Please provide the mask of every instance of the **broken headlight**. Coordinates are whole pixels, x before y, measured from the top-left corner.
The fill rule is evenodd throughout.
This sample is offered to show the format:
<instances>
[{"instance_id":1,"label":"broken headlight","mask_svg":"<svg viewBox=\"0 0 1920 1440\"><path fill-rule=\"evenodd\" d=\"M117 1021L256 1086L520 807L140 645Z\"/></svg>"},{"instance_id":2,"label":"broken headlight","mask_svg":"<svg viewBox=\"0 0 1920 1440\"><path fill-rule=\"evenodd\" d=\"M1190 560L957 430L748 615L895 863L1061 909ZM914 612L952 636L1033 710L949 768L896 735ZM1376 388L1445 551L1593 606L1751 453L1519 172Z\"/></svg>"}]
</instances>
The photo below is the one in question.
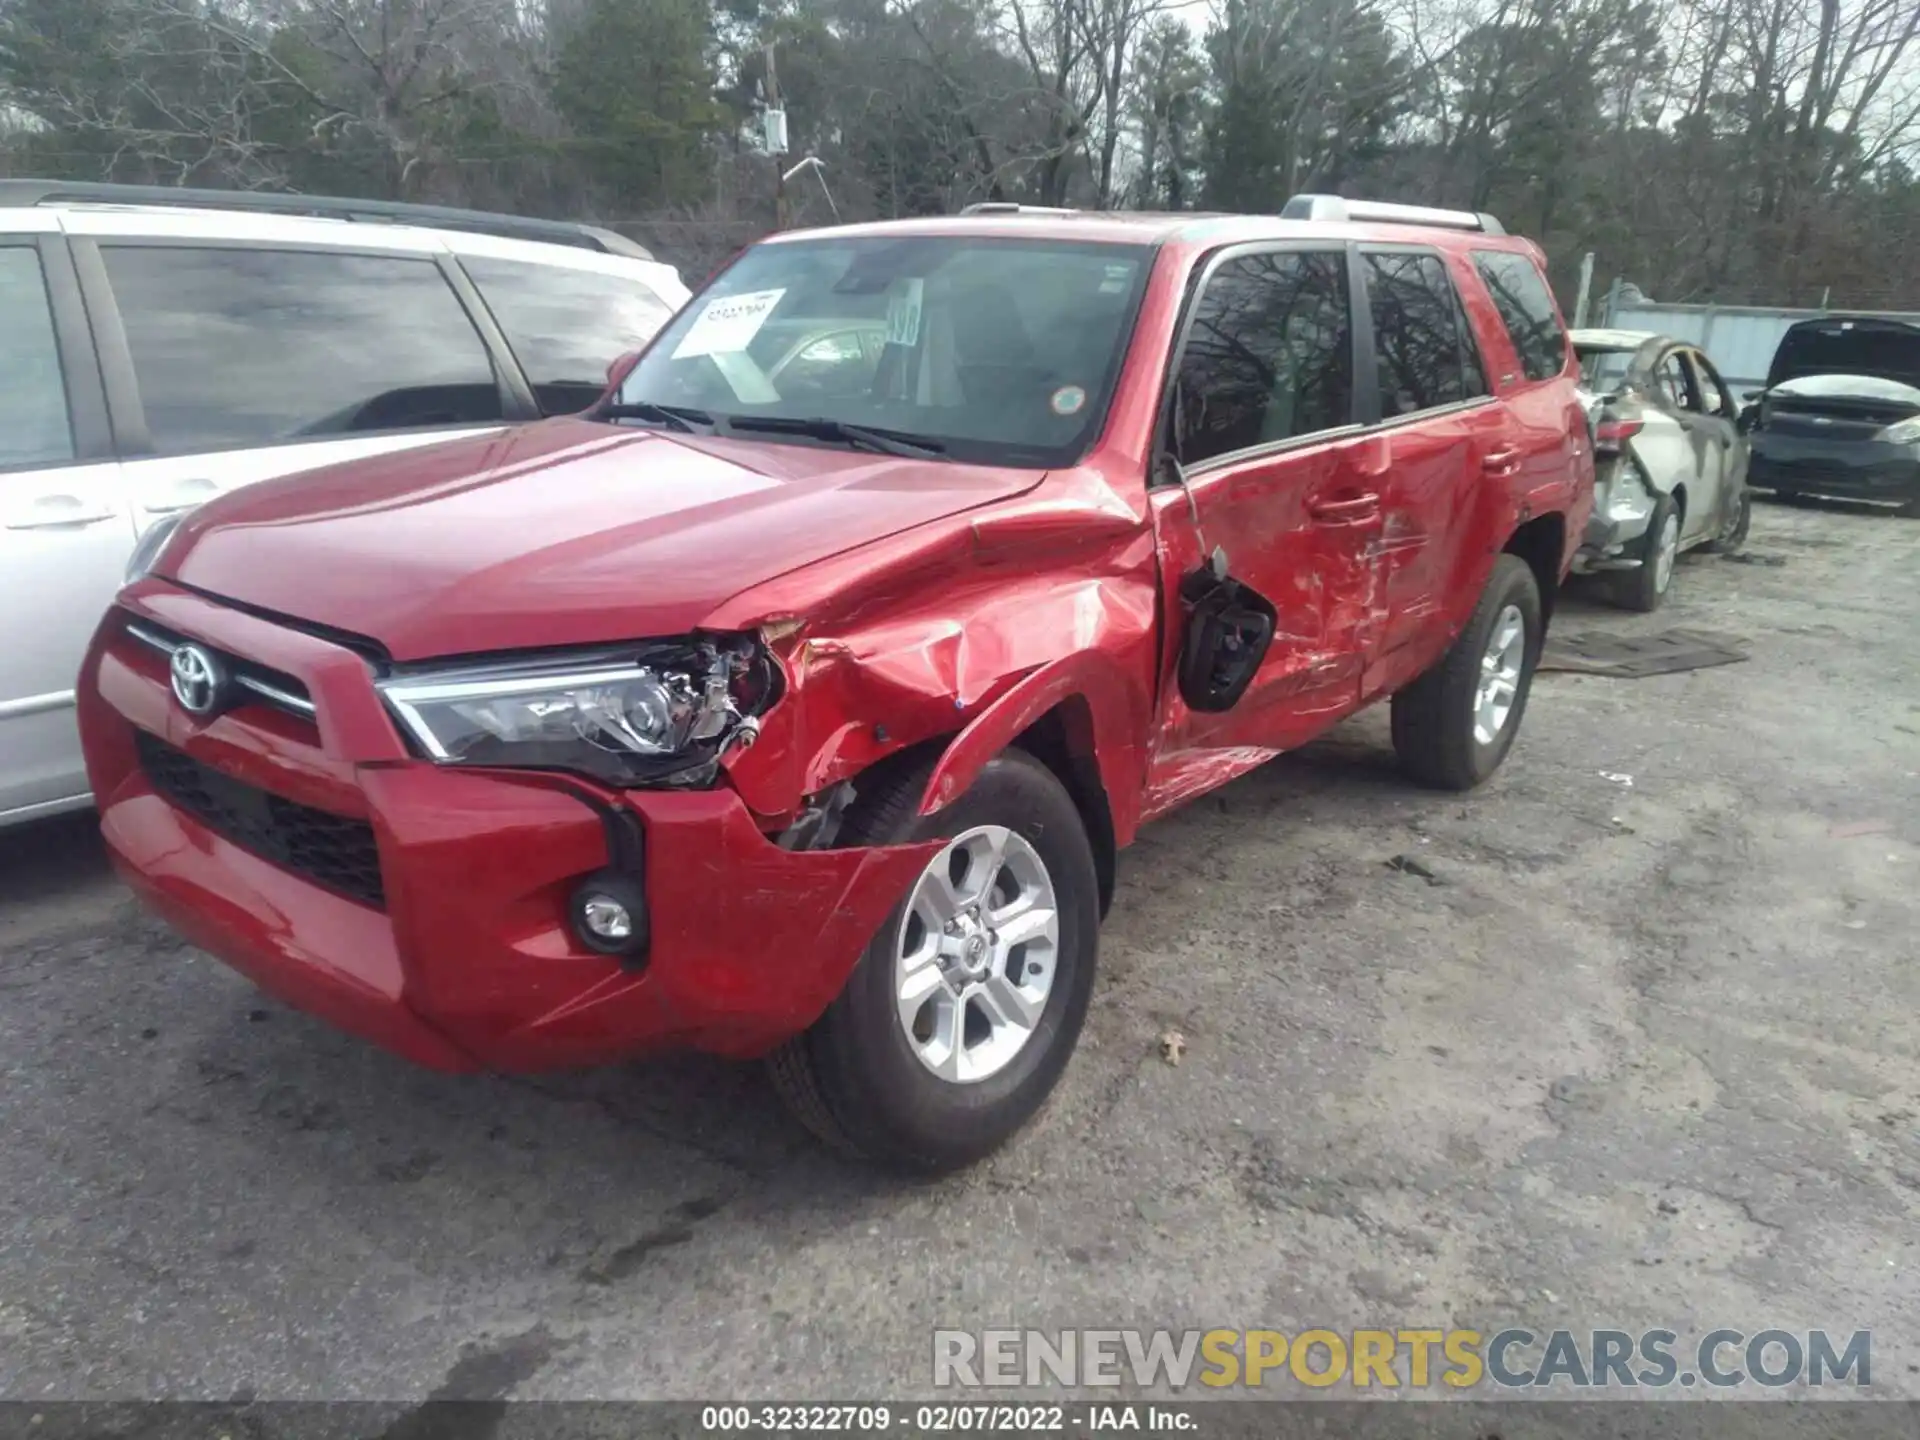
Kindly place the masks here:
<instances>
[{"instance_id":1,"label":"broken headlight","mask_svg":"<svg viewBox=\"0 0 1920 1440\"><path fill-rule=\"evenodd\" d=\"M711 780L721 756L731 747L750 744L758 732L758 717L775 699L779 673L756 641L748 637L718 637L648 644L623 650L536 657L478 666L397 672L376 682L387 705L427 757L440 764L566 770L617 784L704 784Z\"/></svg>"}]
</instances>

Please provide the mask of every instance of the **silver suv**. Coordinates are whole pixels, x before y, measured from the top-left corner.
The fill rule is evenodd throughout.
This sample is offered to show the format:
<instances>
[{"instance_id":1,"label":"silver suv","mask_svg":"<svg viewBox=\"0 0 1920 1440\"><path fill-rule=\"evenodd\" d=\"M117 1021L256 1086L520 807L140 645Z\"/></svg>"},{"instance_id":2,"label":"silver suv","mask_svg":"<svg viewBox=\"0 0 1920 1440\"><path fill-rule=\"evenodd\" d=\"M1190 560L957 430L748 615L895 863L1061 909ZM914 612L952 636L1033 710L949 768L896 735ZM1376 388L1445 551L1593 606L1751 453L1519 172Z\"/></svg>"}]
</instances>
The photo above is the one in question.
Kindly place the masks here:
<instances>
[{"instance_id":1,"label":"silver suv","mask_svg":"<svg viewBox=\"0 0 1920 1440\"><path fill-rule=\"evenodd\" d=\"M623 237L589 227L426 206L9 180L0 187L0 597L0 826L89 803L72 710L75 678L86 644L143 535L214 494L267 479L585 407L600 395L612 362L644 344L688 297L678 274Z\"/></svg>"}]
</instances>

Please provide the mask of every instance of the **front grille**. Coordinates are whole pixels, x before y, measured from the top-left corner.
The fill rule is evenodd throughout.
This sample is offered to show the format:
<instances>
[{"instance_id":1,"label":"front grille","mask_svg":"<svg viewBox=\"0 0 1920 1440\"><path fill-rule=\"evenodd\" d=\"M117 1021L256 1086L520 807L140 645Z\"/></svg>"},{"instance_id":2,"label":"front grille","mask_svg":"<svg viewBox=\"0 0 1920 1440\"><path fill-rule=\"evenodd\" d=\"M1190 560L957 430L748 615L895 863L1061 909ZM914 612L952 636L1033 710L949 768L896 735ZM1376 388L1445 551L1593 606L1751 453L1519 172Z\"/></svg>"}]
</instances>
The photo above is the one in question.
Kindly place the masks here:
<instances>
[{"instance_id":1,"label":"front grille","mask_svg":"<svg viewBox=\"0 0 1920 1440\"><path fill-rule=\"evenodd\" d=\"M136 745L144 773L158 794L234 844L345 897L383 910L384 895L373 828L367 822L329 813L280 797L205 765L146 732L136 731Z\"/></svg>"},{"instance_id":2,"label":"front grille","mask_svg":"<svg viewBox=\"0 0 1920 1440\"><path fill-rule=\"evenodd\" d=\"M292 676L209 646L202 646L221 661L230 673L238 694L237 703L248 701L262 703L309 721L315 718L315 706L305 685ZM169 658L180 645L188 643L187 638L146 619L127 620L124 629L128 636Z\"/></svg>"}]
</instances>

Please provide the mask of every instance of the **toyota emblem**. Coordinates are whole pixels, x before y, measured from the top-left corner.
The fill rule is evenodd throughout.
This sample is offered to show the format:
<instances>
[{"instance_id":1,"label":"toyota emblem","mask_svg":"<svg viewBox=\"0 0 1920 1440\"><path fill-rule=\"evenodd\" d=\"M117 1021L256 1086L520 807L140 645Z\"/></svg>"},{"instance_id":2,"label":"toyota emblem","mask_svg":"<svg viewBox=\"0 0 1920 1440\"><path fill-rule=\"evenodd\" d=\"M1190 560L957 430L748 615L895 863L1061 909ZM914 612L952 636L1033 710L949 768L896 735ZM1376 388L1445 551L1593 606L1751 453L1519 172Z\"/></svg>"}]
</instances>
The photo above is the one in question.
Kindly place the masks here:
<instances>
[{"instance_id":1,"label":"toyota emblem","mask_svg":"<svg viewBox=\"0 0 1920 1440\"><path fill-rule=\"evenodd\" d=\"M184 643L173 651L170 663L171 689L182 707L192 714L204 717L212 714L223 700L226 684L224 669L214 655L197 645Z\"/></svg>"}]
</instances>

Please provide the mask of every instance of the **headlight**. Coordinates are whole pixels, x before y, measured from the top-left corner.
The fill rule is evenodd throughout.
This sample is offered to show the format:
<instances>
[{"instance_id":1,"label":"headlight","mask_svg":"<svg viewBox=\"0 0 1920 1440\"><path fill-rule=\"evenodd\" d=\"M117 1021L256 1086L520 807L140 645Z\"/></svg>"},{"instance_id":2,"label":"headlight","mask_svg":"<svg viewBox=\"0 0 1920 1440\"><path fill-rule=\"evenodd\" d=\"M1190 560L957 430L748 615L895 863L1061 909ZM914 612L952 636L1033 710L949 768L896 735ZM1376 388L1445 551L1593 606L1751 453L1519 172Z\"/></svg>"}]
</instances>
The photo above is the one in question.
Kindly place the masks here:
<instances>
[{"instance_id":1,"label":"headlight","mask_svg":"<svg viewBox=\"0 0 1920 1440\"><path fill-rule=\"evenodd\" d=\"M138 540L126 567L123 583L131 583L146 576L157 561L169 538L184 516L183 512L163 516L153 522Z\"/></svg>"},{"instance_id":2,"label":"headlight","mask_svg":"<svg viewBox=\"0 0 1920 1440\"><path fill-rule=\"evenodd\" d=\"M706 784L726 749L753 742L760 716L775 697L778 671L755 641L742 636L646 644L621 652L534 657L508 664L396 674L376 682L385 700L426 755L436 763L575 771L614 783Z\"/></svg>"},{"instance_id":3,"label":"headlight","mask_svg":"<svg viewBox=\"0 0 1920 1440\"><path fill-rule=\"evenodd\" d=\"M1886 427L1874 435L1876 440L1897 444L1907 444L1920 443L1920 415L1915 415Z\"/></svg>"}]
</instances>

